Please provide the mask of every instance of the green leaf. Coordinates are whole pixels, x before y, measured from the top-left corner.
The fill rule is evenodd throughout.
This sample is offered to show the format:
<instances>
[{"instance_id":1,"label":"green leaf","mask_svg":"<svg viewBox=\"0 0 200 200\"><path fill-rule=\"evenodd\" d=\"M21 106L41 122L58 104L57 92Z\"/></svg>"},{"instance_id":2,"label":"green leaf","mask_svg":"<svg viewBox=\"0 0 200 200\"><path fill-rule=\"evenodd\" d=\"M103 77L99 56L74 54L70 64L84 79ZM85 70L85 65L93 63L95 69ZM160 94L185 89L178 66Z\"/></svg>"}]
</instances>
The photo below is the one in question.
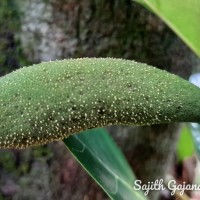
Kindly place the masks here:
<instances>
[{"instance_id":1,"label":"green leaf","mask_svg":"<svg viewBox=\"0 0 200 200\"><path fill-rule=\"evenodd\" d=\"M181 131L180 137L177 145L177 153L178 159L179 161L183 161L186 158L192 156L192 155L194 152L194 146L191 133L190 128L189 130L188 126L184 125L184 126Z\"/></svg>"},{"instance_id":2,"label":"green leaf","mask_svg":"<svg viewBox=\"0 0 200 200\"><path fill-rule=\"evenodd\" d=\"M192 134L193 139L196 152L199 159L200 159L200 124L196 123L190 123L190 126Z\"/></svg>"},{"instance_id":3,"label":"green leaf","mask_svg":"<svg viewBox=\"0 0 200 200\"><path fill-rule=\"evenodd\" d=\"M200 55L200 42L199 38L200 36L200 1L198 0L187 0L181 1L183 0L136 0L136 1L144 6L157 15L176 33L199 57Z\"/></svg>"},{"instance_id":4,"label":"green leaf","mask_svg":"<svg viewBox=\"0 0 200 200\"><path fill-rule=\"evenodd\" d=\"M194 143L196 152L199 159L200 159L200 124L196 123L190 123L190 130L191 130ZM189 79L190 82L199 87L200 87L200 73L194 73L196 74L192 74Z\"/></svg>"},{"instance_id":5,"label":"green leaf","mask_svg":"<svg viewBox=\"0 0 200 200\"><path fill-rule=\"evenodd\" d=\"M135 178L127 162L119 148L116 145L106 130L102 128L97 128L99 129L94 129L83 132L80 134L74 135L64 140L64 142L71 152L84 168L103 189L108 195L111 199L118 200L146 200L146 198L141 191L134 191L133 189Z\"/></svg>"}]
</instances>

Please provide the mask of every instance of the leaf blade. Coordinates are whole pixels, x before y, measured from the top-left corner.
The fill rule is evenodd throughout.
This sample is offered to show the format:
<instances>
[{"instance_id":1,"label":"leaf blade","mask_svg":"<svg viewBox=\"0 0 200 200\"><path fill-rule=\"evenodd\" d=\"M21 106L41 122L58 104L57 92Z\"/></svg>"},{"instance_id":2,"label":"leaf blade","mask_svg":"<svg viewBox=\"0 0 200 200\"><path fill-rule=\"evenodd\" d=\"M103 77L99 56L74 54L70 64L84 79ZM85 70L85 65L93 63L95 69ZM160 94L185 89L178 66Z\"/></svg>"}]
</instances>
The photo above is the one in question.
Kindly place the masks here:
<instances>
[{"instance_id":1,"label":"leaf blade","mask_svg":"<svg viewBox=\"0 0 200 200\"><path fill-rule=\"evenodd\" d=\"M133 186L135 178L126 160L121 152L114 143L111 138L103 128L99 128L86 131L80 134L74 135L64 140L64 142L71 152L79 162L85 169L95 180L103 189L108 195L112 199L116 200L120 199L129 200L146 200L146 198L142 195L141 191L134 191Z\"/></svg>"},{"instance_id":2,"label":"leaf blade","mask_svg":"<svg viewBox=\"0 0 200 200\"><path fill-rule=\"evenodd\" d=\"M162 19L180 38L199 56L200 56L200 42L199 38L200 30L199 22L200 16L200 1L198 0L193 0L192 2L189 0L184 1L184 3L180 0L175 0L177 1L171 0L166 1L164 0L139 0L135 1L143 5L147 5L144 7L149 7L151 11L152 11Z\"/></svg>"},{"instance_id":3,"label":"leaf blade","mask_svg":"<svg viewBox=\"0 0 200 200\"><path fill-rule=\"evenodd\" d=\"M182 129L181 132L179 140L177 146L177 156L179 161L182 161L188 157L192 156L194 152L194 147L193 140L190 128L185 124Z\"/></svg>"}]
</instances>

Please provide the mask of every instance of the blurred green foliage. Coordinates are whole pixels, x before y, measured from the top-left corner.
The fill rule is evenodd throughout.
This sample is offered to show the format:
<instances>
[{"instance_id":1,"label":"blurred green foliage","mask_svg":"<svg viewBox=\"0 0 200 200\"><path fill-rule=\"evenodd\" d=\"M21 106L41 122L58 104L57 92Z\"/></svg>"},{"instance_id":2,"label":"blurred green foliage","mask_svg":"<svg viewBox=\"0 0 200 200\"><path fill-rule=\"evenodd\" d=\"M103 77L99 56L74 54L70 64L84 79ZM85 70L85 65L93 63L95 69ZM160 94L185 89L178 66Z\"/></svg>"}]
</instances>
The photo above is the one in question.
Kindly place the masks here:
<instances>
[{"instance_id":1,"label":"blurred green foliage","mask_svg":"<svg viewBox=\"0 0 200 200\"><path fill-rule=\"evenodd\" d=\"M44 145L42 146L41 146L20 151L18 150L1 150L0 159L0 173L2 169L3 170L9 173L10 172L12 172L14 175L19 176L23 175L29 172L32 167L32 163L35 161L42 161L45 163L49 163L53 156L53 154L51 150L46 146L48 145Z\"/></svg>"},{"instance_id":2,"label":"blurred green foliage","mask_svg":"<svg viewBox=\"0 0 200 200\"><path fill-rule=\"evenodd\" d=\"M3 196L0 194L0 200L4 200Z\"/></svg>"},{"instance_id":3,"label":"blurred green foliage","mask_svg":"<svg viewBox=\"0 0 200 200\"><path fill-rule=\"evenodd\" d=\"M193 140L192 138L191 131L188 127L185 123L181 131L179 140L177 146L177 155L178 161L182 161L188 157L192 156L192 153L193 155L195 149L194 146Z\"/></svg>"},{"instance_id":4,"label":"blurred green foliage","mask_svg":"<svg viewBox=\"0 0 200 200\"><path fill-rule=\"evenodd\" d=\"M0 1L0 76L4 75L10 72L15 69L19 68L22 65L26 64L26 60L24 56L23 55L19 40L17 39L16 38L16 34L20 29L20 14L15 3L15 0L4 0Z\"/></svg>"},{"instance_id":5,"label":"blurred green foliage","mask_svg":"<svg viewBox=\"0 0 200 200\"><path fill-rule=\"evenodd\" d=\"M3 155L0 156L0 167L8 171L15 171L15 156L13 152L9 151L5 151L4 150Z\"/></svg>"}]
</instances>

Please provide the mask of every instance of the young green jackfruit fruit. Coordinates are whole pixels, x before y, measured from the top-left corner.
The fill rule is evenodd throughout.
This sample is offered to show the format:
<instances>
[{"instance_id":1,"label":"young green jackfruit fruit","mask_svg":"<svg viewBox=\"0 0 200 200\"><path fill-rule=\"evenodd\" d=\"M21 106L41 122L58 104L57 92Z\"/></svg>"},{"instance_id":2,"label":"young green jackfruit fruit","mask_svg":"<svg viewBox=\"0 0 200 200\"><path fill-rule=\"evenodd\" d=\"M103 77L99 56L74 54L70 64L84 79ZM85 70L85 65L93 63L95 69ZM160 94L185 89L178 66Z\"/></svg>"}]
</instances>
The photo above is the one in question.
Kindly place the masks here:
<instances>
[{"instance_id":1,"label":"young green jackfruit fruit","mask_svg":"<svg viewBox=\"0 0 200 200\"><path fill-rule=\"evenodd\" d=\"M150 66L132 61L119 59L105 58L85 58L81 59L73 59L58 61L46 62L28 67L24 67L1 78L0 79L0 148L21 148L48 143L48 142L60 140L67 137L72 134L80 132L87 129L115 124L138 125L147 125L174 122L200 122L200 89L188 82L176 76Z\"/></svg>"}]
</instances>

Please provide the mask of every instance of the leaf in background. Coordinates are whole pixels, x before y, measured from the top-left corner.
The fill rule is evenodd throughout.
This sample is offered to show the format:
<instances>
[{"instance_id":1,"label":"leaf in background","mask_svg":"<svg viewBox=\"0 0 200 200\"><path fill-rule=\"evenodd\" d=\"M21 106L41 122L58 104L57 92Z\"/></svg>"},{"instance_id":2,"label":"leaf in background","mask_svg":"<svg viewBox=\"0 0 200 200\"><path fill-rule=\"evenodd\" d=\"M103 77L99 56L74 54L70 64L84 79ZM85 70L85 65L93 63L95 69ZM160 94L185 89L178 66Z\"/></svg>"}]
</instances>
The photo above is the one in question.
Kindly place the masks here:
<instances>
[{"instance_id":1,"label":"leaf in background","mask_svg":"<svg viewBox=\"0 0 200 200\"><path fill-rule=\"evenodd\" d=\"M94 129L83 132L80 134L73 135L66 139L64 139L64 142L71 152L85 169L95 180L103 189L108 195L111 199L118 200L147 200L141 191L134 191L133 189L135 178L127 162L119 148L116 145L106 130L102 128L97 128L99 129Z\"/></svg>"},{"instance_id":2,"label":"leaf in background","mask_svg":"<svg viewBox=\"0 0 200 200\"><path fill-rule=\"evenodd\" d=\"M185 1L179 0L137 0L135 1L141 4L148 9L153 12L157 15L176 33L198 56L200 56L200 4L200 0L183 0Z\"/></svg>"},{"instance_id":3,"label":"leaf in background","mask_svg":"<svg viewBox=\"0 0 200 200\"><path fill-rule=\"evenodd\" d=\"M177 146L177 156L179 161L183 161L184 159L193 155L194 151L194 147L193 140L191 134L191 132L188 126L184 125L184 126L181 131L179 140Z\"/></svg>"},{"instance_id":4,"label":"leaf in background","mask_svg":"<svg viewBox=\"0 0 200 200\"><path fill-rule=\"evenodd\" d=\"M198 157L200 160L200 125L197 123L190 123L191 130L193 138L194 143L195 145L195 149Z\"/></svg>"},{"instance_id":5,"label":"leaf in background","mask_svg":"<svg viewBox=\"0 0 200 200\"><path fill-rule=\"evenodd\" d=\"M195 145L198 158L200 159L200 124L196 123L190 123L190 126L194 142ZM190 82L199 87L200 87L200 73L196 73L196 74L191 75L189 79Z\"/></svg>"}]
</instances>

